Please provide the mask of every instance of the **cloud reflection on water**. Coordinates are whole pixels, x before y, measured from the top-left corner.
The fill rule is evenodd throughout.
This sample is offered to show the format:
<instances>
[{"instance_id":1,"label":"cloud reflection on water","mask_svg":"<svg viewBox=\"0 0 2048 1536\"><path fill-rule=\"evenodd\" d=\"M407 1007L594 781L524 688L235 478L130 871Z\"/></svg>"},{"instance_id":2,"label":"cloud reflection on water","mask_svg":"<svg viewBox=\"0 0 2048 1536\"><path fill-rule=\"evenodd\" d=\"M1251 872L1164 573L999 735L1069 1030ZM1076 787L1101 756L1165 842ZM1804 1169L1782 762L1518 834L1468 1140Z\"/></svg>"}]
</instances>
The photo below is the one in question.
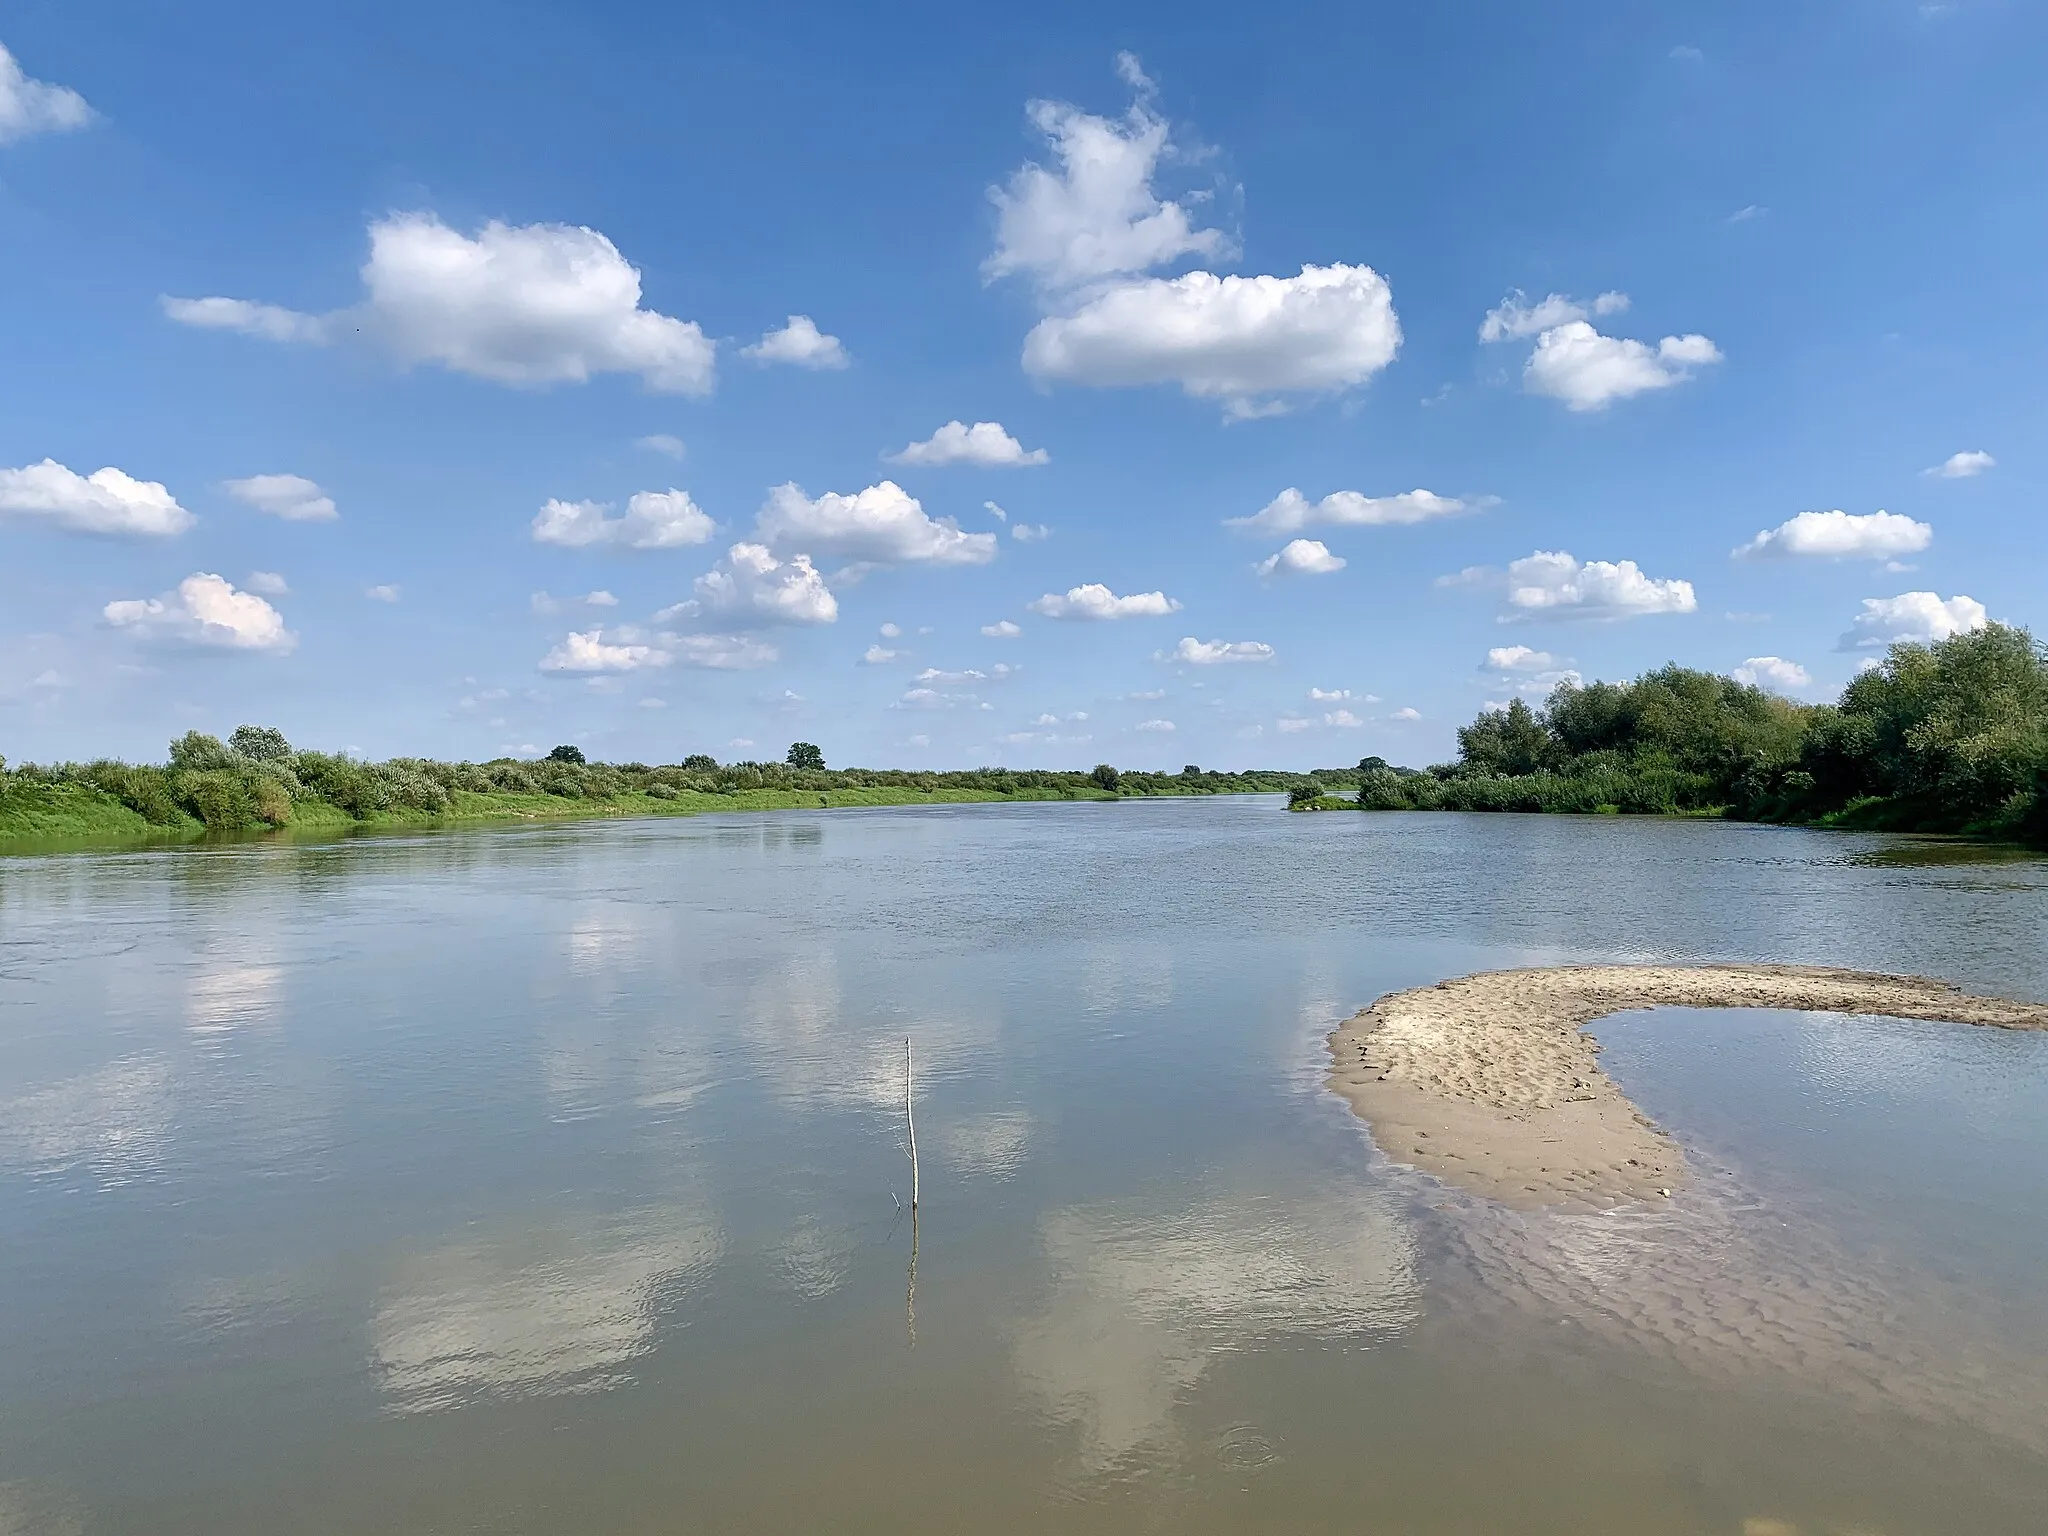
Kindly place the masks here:
<instances>
[{"instance_id":1,"label":"cloud reflection on water","mask_svg":"<svg viewBox=\"0 0 2048 1536\"><path fill-rule=\"evenodd\" d=\"M630 1363L654 1349L662 1311L710 1277L724 1248L722 1232L708 1208L685 1206L500 1233L402 1257L371 1321L373 1365L391 1411L404 1414L446 1411L488 1399L603 1391L631 1380Z\"/></svg>"},{"instance_id":2,"label":"cloud reflection on water","mask_svg":"<svg viewBox=\"0 0 2048 1536\"><path fill-rule=\"evenodd\" d=\"M1083 1467L1102 1472L1143 1449L1175 1439L1174 1409L1219 1354L1289 1338L1380 1339L1406 1328L1417 1316L1420 1293L1415 1245L1396 1204L1371 1188L1361 1187L1289 1200L1213 1190L1176 1213L1111 1203L1052 1211L1040 1223L1040 1242L1053 1281L1046 1308L1022 1327L1012 1352L1019 1377L1052 1419L1073 1426Z\"/></svg>"}]
</instances>

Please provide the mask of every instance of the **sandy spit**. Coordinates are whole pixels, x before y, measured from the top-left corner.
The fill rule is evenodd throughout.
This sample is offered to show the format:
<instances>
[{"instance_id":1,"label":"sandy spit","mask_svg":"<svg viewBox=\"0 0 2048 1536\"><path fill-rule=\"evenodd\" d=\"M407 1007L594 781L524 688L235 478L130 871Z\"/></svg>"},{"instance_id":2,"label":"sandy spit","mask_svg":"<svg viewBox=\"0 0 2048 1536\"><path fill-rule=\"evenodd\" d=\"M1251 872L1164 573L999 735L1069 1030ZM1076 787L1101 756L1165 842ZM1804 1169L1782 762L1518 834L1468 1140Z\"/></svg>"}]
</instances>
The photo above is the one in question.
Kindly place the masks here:
<instances>
[{"instance_id":1,"label":"sandy spit","mask_svg":"<svg viewBox=\"0 0 2048 1536\"><path fill-rule=\"evenodd\" d=\"M1677 1144L1639 1112L1597 1063L1598 1044L1584 1026L1615 1012L1655 1006L1768 1008L1898 1017L2017 1029L2048 1029L2048 1005L1977 996L1932 978L1783 965L1617 965L1536 968L1476 974L1384 996L1330 1034L1330 1084L1368 1124L1376 1144L1391 1157L1467 1189L1522 1207L1562 1204L1597 1206L1664 1197L1684 1181L1686 1164Z\"/></svg>"}]
</instances>

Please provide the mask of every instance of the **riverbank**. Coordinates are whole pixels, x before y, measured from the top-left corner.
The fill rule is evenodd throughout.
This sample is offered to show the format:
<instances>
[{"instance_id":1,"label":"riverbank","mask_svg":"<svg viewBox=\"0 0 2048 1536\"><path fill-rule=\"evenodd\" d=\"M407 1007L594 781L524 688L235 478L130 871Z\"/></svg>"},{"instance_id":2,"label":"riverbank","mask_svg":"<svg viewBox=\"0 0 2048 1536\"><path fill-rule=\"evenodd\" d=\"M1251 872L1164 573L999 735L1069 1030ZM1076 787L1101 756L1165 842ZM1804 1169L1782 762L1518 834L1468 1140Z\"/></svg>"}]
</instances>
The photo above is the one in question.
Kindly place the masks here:
<instances>
[{"instance_id":1,"label":"riverbank","mask_svg":"<svg viewBox=\"0 0 2048 1536\"><path fill-rule=\"evenodd\" d=\"M1015 801L1114 800L1125 797L1103 790L1015 791L870 786L817 791L765 788L718 793L684 790L662 797L628 791L604 800L575 800L542 793L452 791L446 812L378 811L357 817L324 802L302 801L293 806L289 822L272 832L227 834L243 841L252 836L302 837L365 831L623 818L692 816L719 813ZM47 785L45 794L0 796L0 854L109 850L194 843L221 838L193 817L171 825L152 823L111 797L81 784Z\"/></svg>"},{"instance_id":2,"label":"riverbank","mask_svg":"<svg viewBox=\"0 0 2048 1536\"><path fill-rule=\"evenodd\" d=\"M1598 1065L1599 1044L1585 1027L1615 1012L1659 1006L1786 1009L1899 1017L2014 1029L2048 1030L2048 1005L1981 997L1929 978L1784 965L1634 966L1565 966L1483 973L1384 996L1330 1034L1330 1084L1368 1124L1381 1151L1449 1182L1520 1208L1569 1203L1595 1206L1665 1197L1685 1179L1681 1148L1638 1110Z\"/></svg>"}]
</instances>

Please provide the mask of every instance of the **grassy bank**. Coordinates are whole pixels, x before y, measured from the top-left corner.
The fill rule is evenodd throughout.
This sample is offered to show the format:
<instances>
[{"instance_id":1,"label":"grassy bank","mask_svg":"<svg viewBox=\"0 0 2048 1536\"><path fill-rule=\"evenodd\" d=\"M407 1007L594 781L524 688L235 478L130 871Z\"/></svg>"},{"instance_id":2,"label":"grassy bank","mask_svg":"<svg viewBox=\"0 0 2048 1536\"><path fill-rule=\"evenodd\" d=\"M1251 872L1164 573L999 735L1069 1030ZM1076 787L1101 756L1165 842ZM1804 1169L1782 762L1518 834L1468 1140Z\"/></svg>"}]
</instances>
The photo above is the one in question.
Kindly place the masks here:
<instances>
[{"instance_id":1,"label":"grassy bank","mask_svg":"<svg viewBox=\"0 0 2048 1536\"><path fill-rule=\"evenodd\" d=\"M700 755L675 765L591 764L567 747L540 763L506 759L478 765L403 758L377 764L292 748L276 731L244 726L227 742L193 732L173 744L165 765L137 765L107 761L0 769L0 851L139 845L286 829L295 835L366 829L771 810L1011 801L1092 800L1286 791L1312 781L1309 775L1281 772L1222 773L1191 766L1173 775L1118 770L1107 764L1086 772L986 769L941 773L824 768L813 747L801 755L820 766L761 763L720 764ZM1324 779L1349 777L1351 770L1323 771Z\"/></svg>"},{"instance_id":2,"label":"grassy bank","mask_svg":"<svg viewBox=\"0 0 2048 1536\"><path fill-rule=\"evenodd\" d=\"M1901 644L1850 683L1834 705L1802 704L1716 674L1668 666L1627 683L1559 684L1539 711L1521 700L1483 712L1459 733L1459 761L1416 772L1369 759L1359 765L1354 799L1303 790L1294 808L1718 816L1777 823L1961 835L2048 847L2048 654L2025 630L1995 625L1928 645Z\"/></svg>"}]
</instances>

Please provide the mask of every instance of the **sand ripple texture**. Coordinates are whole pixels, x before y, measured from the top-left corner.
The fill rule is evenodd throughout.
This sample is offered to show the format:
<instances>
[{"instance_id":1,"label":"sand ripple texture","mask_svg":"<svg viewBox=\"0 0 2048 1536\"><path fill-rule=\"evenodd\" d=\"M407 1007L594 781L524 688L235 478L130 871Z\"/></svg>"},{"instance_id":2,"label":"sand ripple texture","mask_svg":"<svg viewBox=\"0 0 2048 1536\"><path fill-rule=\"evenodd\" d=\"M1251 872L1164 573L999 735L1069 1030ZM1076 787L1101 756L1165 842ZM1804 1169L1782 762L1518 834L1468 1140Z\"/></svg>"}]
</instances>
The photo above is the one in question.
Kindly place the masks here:
<instances>
[{"instance_id":1,"label":"sand ripple texture","mask_svg":"<svg viewBox=\"0 0 2048 1536\"><path fill-rule=\"evenodd\" d=\"M2015 1029L2048 1029L2048 1005L1976 996L1935 979L1812 967L1774 965L1612 965L1555 967L1482 973L1385 996L1332 1033L1330 1084L1367 1121L1376 1144L1393 1159L1516 1207L1569 1204L1597 1207L1667 1197L1687 1176L1684 1156L1674 1141L1641 1114L1598 1065L1599 1045L1584 1026L1611 1013L1657 1006L1780 1009L1898 1017Z\"/></svg>"}]
</instances>

